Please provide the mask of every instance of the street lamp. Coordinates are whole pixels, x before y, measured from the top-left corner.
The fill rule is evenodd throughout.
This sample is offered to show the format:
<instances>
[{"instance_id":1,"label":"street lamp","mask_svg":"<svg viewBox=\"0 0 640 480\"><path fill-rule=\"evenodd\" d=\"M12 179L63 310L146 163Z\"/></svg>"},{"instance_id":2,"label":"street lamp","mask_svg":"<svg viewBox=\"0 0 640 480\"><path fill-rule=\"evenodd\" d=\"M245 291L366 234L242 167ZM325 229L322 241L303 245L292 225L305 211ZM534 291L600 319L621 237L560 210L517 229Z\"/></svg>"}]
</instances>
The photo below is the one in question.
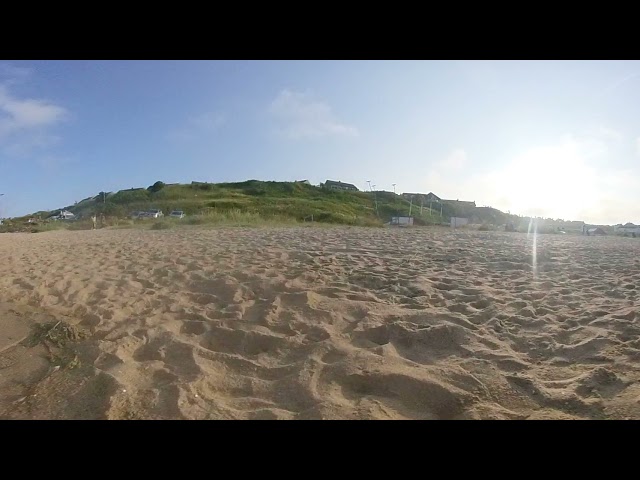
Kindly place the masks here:
<instances>
[{"instance_id":1,"label":"street lamp","mask_svg":"<svg viewBox=\"0 0 640 480\"><path fill-rule=\"evenodd\" d=\"M396 193L396 188L395 190L396 184L397 183L393 183L392 186L393 186L394 196Z\"/></svg>"}]
</instances>

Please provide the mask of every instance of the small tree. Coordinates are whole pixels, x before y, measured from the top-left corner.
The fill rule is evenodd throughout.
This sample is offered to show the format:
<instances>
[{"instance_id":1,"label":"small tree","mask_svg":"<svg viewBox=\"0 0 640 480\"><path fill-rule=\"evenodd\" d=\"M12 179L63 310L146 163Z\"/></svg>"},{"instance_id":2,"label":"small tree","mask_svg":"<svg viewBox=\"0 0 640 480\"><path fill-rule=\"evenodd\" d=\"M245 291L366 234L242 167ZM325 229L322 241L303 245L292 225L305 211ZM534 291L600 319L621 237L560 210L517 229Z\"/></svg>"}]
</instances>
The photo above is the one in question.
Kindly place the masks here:
<instances>
[{"instance_id":1,"label":"small tree","mask_svg":"<svg viewBox=\"0 0 640 480\"><path fill-rule=\"evenodd\" d=\"M146 189L152 193L155 193L161 190L165 187L165 183L161 181L156 181L152 186L148 187L148 189Z\"/></svg>"}]
</instances>

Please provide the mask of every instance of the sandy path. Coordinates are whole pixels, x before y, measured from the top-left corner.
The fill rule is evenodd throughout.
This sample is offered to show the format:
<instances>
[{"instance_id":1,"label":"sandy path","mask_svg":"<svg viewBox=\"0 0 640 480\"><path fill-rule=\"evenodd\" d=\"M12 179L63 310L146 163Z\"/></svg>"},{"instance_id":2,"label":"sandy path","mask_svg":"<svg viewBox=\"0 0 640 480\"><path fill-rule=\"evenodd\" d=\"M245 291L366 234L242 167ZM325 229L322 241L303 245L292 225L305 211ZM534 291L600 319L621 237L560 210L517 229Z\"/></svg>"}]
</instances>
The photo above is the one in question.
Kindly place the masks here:
<instances>
[{"instance_id":1,"label":"sandy path","mask_svg":"<svg viewBox=\"0 0 640 480\"><path fill-rule=\"evenodd\" d=\"M0 300L75 323L92 333L79 347L84 368L55 372L37 386L40 396L26 407L14 408L19 387L0 389L0 418L282 418L411 419L480 418L640 418L640 300L640 241L634 238L538 236L536 269L532 269L531 240L524 234L417 229L306 228L270 229L231 228L164 231L109 230L0 235ZM0 353L0 374L14 379L15 363L4 367Z\"/></svg>"}]
</instances>

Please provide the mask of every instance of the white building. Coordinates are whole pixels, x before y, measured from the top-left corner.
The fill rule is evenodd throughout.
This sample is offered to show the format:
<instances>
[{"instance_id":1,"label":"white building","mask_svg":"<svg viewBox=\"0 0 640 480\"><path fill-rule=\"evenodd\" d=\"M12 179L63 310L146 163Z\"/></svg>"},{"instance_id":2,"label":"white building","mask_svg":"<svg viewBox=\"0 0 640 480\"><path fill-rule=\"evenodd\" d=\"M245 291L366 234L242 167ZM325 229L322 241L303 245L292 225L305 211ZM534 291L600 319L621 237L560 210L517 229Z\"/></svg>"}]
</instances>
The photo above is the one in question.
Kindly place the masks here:
<instances>
[{"instance_id":1,"label":"white building","mask_svg":"<svg viewBox=\"0 0 640 480\"><path fill-rule=\"evenodd\" d=\"M614 228L615 233L628 235L629 234L635 234L636 236L640 235L640 226L634 224L629 222L624 225L616 225Z\"/></svg>"},{"instance_id":2,"label":"white building","mask_svg":"<svg viewBox=\"0 0 640 480\"><path fill-rule=\"evenodd\" d=\"M75 219L75 214L66 210L61 210L58 215L54 215L48 218L55 220L71 220Z\"/></svg>"},{"instance_id":3,"label":"white building","mask_svg":"<svg viewBox=\"0 0 640 480\"><path fill-rule=\"evenodd\" d=\"M406 226L413 225L414 223L414 218L412 217L400 216L395 216L397 217L392 217L391 220L390 225Z\"/></svg>"},{"instance_id":4,"label":"white building","mask_svg":"<svg viewBox=\"0 0 640 480\"><path fill-rule=\"evenodd\" d=\"M467 218L455 217L451 217L451 227L454 228L469 224L469 219Z\"/></svg>"}]
</instances>

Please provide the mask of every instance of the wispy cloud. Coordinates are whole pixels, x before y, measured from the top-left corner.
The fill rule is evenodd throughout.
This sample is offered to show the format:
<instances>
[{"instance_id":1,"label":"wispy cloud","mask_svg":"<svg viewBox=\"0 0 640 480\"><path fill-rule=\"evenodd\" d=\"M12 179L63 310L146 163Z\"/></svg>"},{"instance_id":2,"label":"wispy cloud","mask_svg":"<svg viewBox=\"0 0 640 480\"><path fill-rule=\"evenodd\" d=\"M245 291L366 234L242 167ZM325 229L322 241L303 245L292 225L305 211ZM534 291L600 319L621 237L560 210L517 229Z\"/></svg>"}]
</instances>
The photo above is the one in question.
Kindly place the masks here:
<instances>
[{"instance_id":1,"label":"wispy cloud","mask_svg":"<svg viewBox=\"0 0 640 480\"><path fill-rule=\"evenodd\" d=\"M71 157L47 154L39 156L35 159L36 163L40 166L47 170L51 171L76 163L76 159Z\"/></svg>"},{"instance_id":2,"label":"wispy cloud","mask_svg":"<svg viewBox=\"0 0 640 480\"><path fill-rule=\"evenodd\" d=\"M467 164L468 160L467 154L465 150L461 148L456 148L442 161L438 165L441 169L448 170L459 171L463 169Z\"/></svg>"},{"instance_id":3,"label":"wispy cloud","mask_svg":"<svg viewBox=\"0 0 640 480\"><path fill-rule=\"evenodd\" d=\"M62 141L62 137L44 132L29 132L13 135L10 140L2 144L2 152L6 155L13 157L26 158L39 151L43 151L59 145Z\"/></svg>"},{"instance_id":4,"label":"wispy cloud","mask_svg":"<svg viewBox=\"0 0 640 480\"><path fill-rule=\"evenodd\" d=\"M217 131L226 124L226 116L220 112L207 112L188 118L184 126L173 130L168 133L168 138L173 141L188 141Z\"/></svg>"},{"instance_id":5,"label":"wispy cloud","mask_svg":"<svg viewBox=\"0 0 640 480\"><path fill-rule=\"evenodd\" d=\"M339 136L354 137L359 135L358 129L337 119L330 106L322 101L317 100L309 93L297 92L285 89L272 101L269 107L269 112L277 123L277 131L280 135L292 139L314 138L332 136Z\"/></svg>"},{"instance_id":6,"label":"wispy cloud","mask_svg":"<svg viewBox=\"0 0 640 480\"><path fill-rule=\"evenodd\" d=\"M601 95L602 96L606 95L612 92L620 87L624 84L633 79L640 76L640 72L636 72L628 75L616 81L611 84L606 88L604 90Z\"/></svg>"},{"instance_id":7,"label":"wispy cloud","mask_svg":"<svg viewBox=\"0 0 640 480\"><path fill-rule=\"evenodd\" d=\"M5 155L23 157L31 155L34 151L48 148L60 142L60 137L51 133L52 129L68 117L68 110L47 100L30 98L20 98L12 93L6 84L0 84L0 147Z\"/></svg>"},{"instance_id":8,"label":"wispy cloud","mask_svg":"<svg viewBox=\"0 0 640 480\"><path fill-rule=\"evenodd\" d=\"M10 94L10 93L5 85L0 85L0 139L4 138L13 133L18 131L50 126L58 123L65 118L67 112L64 108L44 100L30 99L20 99Z\"/></svg>"},{"instance_id":9,"label":"wispy cloud","mask_svg":"<svg viewBox=\"0 0 640 480\"><path fill-rule=\"evenodd\" d=\"M0 62L0 81L4 84L13 84L22 81L28 77L32 74L32 70L29 68L16 66L12 64L5 62Z\"/></svg>"},{"instance_id":10,"label":"wispy cloud","mask_svg":"<svg viewBox=\"0 0 640 480\"><path fill-rule=\"evenodd\" d=\"M619 141L623 139L623 134L620 132L612 128L604 126L600 126L597 131L597 135L604 140Z\"/></svg>"}]
</instances>

